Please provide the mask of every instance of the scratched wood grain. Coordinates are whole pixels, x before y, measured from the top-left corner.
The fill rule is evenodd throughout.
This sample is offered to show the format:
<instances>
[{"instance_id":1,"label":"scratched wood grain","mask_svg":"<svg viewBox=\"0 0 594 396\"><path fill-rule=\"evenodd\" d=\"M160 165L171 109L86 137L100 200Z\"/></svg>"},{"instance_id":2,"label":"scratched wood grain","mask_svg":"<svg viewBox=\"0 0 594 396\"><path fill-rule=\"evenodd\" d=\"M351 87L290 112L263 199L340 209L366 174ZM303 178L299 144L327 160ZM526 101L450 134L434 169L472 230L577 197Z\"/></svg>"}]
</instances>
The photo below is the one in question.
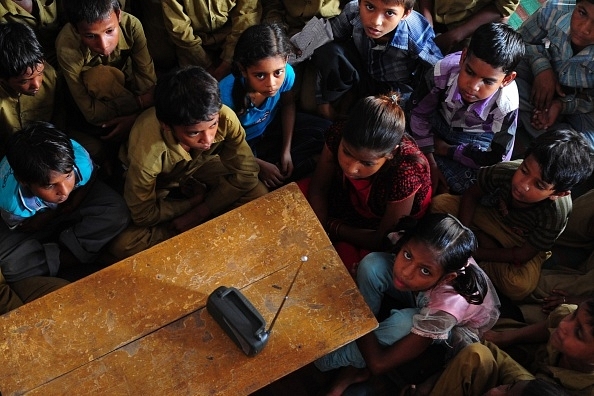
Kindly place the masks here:
<instances>
[{"instance_id":1,"label":"scratched wood grain","mask_svg":"<svg viewBox=\"0 0 594 396\"><path fill-rule=\"evenodd\" d=\"M289 185L174 238L0 317L0 330L5 337L0 343L0 390L4 395L25 393L50 395L55 394L247 394L304 365L328 351L372 329L377 323L364 303L304 197L295 185ZM269 322L280 303L300 260L303 255L310 257L293 289L302 291L287 301L267 346L256 358L245 357L222 332L203 308L210 292L220 285L233 286L242 289ZM282 360L273 359L288 351Z\"/></svg>"}]
</instances>

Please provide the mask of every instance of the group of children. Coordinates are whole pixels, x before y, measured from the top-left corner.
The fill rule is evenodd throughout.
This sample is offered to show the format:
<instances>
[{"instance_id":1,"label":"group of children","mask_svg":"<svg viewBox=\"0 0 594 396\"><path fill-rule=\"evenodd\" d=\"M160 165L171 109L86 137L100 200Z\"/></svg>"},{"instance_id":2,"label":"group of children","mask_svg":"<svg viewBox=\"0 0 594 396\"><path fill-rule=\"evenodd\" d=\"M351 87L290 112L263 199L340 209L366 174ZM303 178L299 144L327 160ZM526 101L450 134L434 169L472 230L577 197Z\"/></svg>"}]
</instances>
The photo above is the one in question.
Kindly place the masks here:
<instances>
[{"instance_id":1,"label":"group of children","mask_svg":"<svg viewBox=\"0 0 594 396\"><path fill-rule=\"evenodd\" d=\"M568 391L590 393L594 387L594 302L586 298L591 289L574 296L540 274L572 211L571 190L594 172L590 53L594 50L594 2L579 0L574 4L547 2L517 32L503 22L514 9L508 4L472 3L478 12L449 19L438 2L420 1L417 13L413 0L382 0L324 1L312 9L311 2L242 2L173 0L124 4L115 0L66 0L59 2L0 0L5 22L0 24L0 170L3 182L0 186L0 314L65 285L59 276L65 268L94 262L103 254L122 260L289 182L297 181L373 312L382 319L378 330L315 361L321 371L343 367L328 393L340 395L352 384L411 363L432 345L445 346L447 365L426 381L404 389L409 394L480 394L498 385L521 383L542 393L553 385L535 380L535 372L554 379ZM489 332L500 317L500 297L516 303L544 300L544 309L557 316L557 322L540 322L513 332ZM315 14L328 19L335 40L318 48L305 64L289 65L290 55L297 51L287 37ZM559 326L552 333L540 368L528 371L500 349L521 341L548 341L548 329ZM156 71L154 60L167 42L148 42L149 30L163 28L174 45L178 67ZM519 121L535 135L521 160L511 161ZM307 72L313 71L314 113L302 112ZM158 6L164 25L144 25L123 6L145 17ZM388 297L395 306L387 315L380 309ZM566 302L581 302L569 313ZM123 187L115 184L123 167ZM25 22L13 15L31 16Z\"/></svg>"}]
</instances>

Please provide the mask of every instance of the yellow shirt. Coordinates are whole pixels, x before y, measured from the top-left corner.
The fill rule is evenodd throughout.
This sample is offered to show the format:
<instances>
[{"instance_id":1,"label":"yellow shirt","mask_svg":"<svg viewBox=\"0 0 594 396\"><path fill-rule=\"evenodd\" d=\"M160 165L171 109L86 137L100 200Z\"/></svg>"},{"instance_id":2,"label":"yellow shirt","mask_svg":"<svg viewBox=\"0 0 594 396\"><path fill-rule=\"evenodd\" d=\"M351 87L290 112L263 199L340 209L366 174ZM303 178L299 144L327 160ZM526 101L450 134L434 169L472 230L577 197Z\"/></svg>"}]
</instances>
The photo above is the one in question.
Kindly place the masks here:
<instances>
[{"instance_id":1,"label":"yellow shirt","mask_svg":"<svg viewBox=\"0 0 594 396\"><path fill-rule=\"evenodd\" d=\"M503 17L509 17L515 10L519 4L519 0L499 0L495 1L489 0L435 0L433 14L434 22L447 25L454 24L462 22L471 17L484 7L494 2L494 4Z\"/></svg>"},{"instance_id":2,"label":"yellow shirt","mask_svg":"<svg viewBox=\"0 0 594 396\"><path fill-rule=\"evenodd\" d=\"M80 36L74 27L69 23L64 26L59 35L56 42L58 60L68 87L75 102L88 122L95 125L99 125L118 116L128 115L140 109L135 97L149 91L156 83L156 78L153 61L148 51L146 38L141 23L136 17L121 11L120 32L119 41L115 50L106 58L92 52L89 48L82 44ZM126 86L129 92L114 100L104 101L89 94L82 80L82 75L85 71L99 65L113 66L125 74Z\"/></svg>"},{"instance_id":3,"label":"yellow shirt","mask_svg":"<svg viewBox=\"0 0 594 396\"><path fill-rule=\"evenodd\" d=\"M264 21L272 23L281 23L285 25L289 28L289 35L295 34L302 29L305 24L314 16L321 18L330 18L339 15L341 11L340 0L268 0L263 2Z\"/></svg>"},{"instance_id":4,"label":"yellow shirt","mask_svg":"<svg viewBox=\"0 0 594 396\"><path fill-rule=\"evenodd\" d=\"M193 174L205 163L217 157L230 173L212 190L208 192L204 202L213 214L219 214L257 185L259 168L245 139L245 132L235 113L224 104L221 109L218 127L214 142L208 151L195 150L187 151L176 141L171 132L163 130L156 116L154 107L145 110L137 119L130 133L127 147L122 147L119 157L128 168L124 188L124 197L130 210L132 219L136 225L150 227L170 220L188 211L191 207L189 200L166 200L167 190L178 186Z\"/></svg>"},{"instance_id":5,"label":"yellow shirt","mask_svg":"<svg viewBox=\"0 0 594 396\"><path fill-rule=\"evenodd\" d=\"M180 65L198 65L206 68L212 65L213 61L203 47L217 46L221 51L220 59L232 63L235 46L239 37L247 27L260 23L262 12L260 0L161 0L165 25L177 50Z\"/></svg>"}]
</instances>

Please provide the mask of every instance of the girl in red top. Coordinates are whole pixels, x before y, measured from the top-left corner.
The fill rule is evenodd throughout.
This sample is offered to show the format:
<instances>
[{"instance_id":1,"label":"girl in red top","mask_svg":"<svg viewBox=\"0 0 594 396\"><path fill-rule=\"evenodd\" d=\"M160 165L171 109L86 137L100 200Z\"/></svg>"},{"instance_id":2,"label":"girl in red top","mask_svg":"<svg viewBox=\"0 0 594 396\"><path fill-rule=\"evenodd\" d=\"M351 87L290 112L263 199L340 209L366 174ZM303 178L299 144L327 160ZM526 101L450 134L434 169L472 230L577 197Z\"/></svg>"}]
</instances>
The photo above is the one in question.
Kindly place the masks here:
<instances>
[{"instance_id":1,"label":"girl in red top","mask_svg":"<svg viewBox=\"0 0 594 396\"><path fill-rule=\"evenodd\" d=\"M431 202L431 182L428 162L412 138L405 133L405 115L398 103L399 97L394 92L386 95L371 96L362 99L355 105L347 122L335 123L327 132L326 143L314 174L308 187L306 182L300 183L314 211L335 244L336 249L350 272L364 255L371 251L381 250L388 235L403 216L422 217Z\"/></svg>"}]
</instances>

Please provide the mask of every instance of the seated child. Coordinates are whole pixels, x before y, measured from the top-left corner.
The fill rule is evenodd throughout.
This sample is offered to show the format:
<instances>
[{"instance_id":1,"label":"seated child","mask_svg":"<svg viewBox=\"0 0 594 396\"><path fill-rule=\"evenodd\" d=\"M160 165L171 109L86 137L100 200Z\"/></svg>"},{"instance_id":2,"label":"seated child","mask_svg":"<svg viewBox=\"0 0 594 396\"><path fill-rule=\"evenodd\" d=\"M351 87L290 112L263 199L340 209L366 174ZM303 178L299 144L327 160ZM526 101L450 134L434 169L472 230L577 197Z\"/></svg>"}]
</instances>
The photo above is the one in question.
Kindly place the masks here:
<instances>
[{"instance_id":1,"label":"seated child","mask_svg":"<svg viewBox=\"0 0 594 396\"><path fill-rule=\"evenodd\" d=\"M267 189L258 179L259 168L245 139L245 133L235 113L221 103L217 81L201 67L194 66L172 71L160 77L155 94L155 107L148 109L140 115L132 128L127 146L122 146L120 158L127 169L124 188L124 197L130 209L133 222L112 244L111 251L118 258L127 257L198 225L213 217L267 193Z\"/></svg>"},{"instance_id":2,"label":"seated child","mask_svg":"<svg viewBox=\"0 0 594 396\"><path fill-rule=\"evenodd\" d=\"M413 136L428 159L431 167L432 184L435 193L449 192L459 195L475 182L479 167L491 165L511 158L517 123L519 101L517 88L514 79L516 74L515 69L524 52L524 45L519 35L510 26L499 23L491 23L480 26L473 34L469 46L462 51L445 57L435 65L431 91L412 109L410 128Z\"/></svg>"},{"instance_id":3,"label":"seated child","mask_svg":"<svg viewBox=\"0 0 594 396\"><path fill-rule=\"evenodd\" d=\"M315 361L315 365L323 371L346 366L339 374L329 394L340 395L350 384L363 381L373 374L380 374L409 362L417 357L434 342L448 343L451 357L467 345L478 341L483 332L491 328L499 317L499 300L488 278L472 259L471 255L476 246L476 240L472 232L451 215L443 214L429 214L412 227L405 229L395 247L395 255L384 253L371 253L362 260L357 273L357 283L362 294L374 314L378 315L383 297L387 292L402 305L409 308L392 310L389 317L381 322L378 329Z\"/></svg>"},{"instance_id":4,"label":"seated child","mask_svg":"<svg viewBox=\"0 0 594 396\"><path fill-rule=\"evenodd\" d=\"M0 0L0 22L13 22L25 24L34 30L48 61L53 67L57 67L55 41L61 28L61 19L59 16L58 0L46 1L48 0Z\"/></svg>"},{"instance_id":5,"label":"seated child","mask_svg":"<svg viewBox=\"0 0 594 396\"><path fill-rule=\"evenodd\" d=\"M526 44L526 58L519 64L517 81L520 98L520 118L524 127L533 136L537 136L556 124L566 123L584 135L589 143L594 146L594 62L594 31L590 27L594 20L594 2L587 0L550 0L527 19L518 30Z\"/></svg>"},{"instance_id":6,"label":"seated child","mask_svg":"<svg viewBox=\"0 0 594 396\"><path fill-rule=\"evenodd\" d=\"M320 86L316 97L319 113L332 120L336 116L330 103L336 101L353 88L357 89L352 94L356 99L370 95L392 91L398 91L404 103L415 88L424 67L431 67L443 56L433 41L434 35L433 29L422 15L413 10L414 0L354 0L345 5L340 15L330 20L335 41L326 44L315 51L312 60L320 74Z\"/></svg>"},{"instance_id":7,"label":"seated child","mask_svg":"<svg viewBox=\"0 0 594 396\"><path fill-rule=\"evenodd\" d=\"M72 97L87 122L97 127L85 129L108 140L113 139L118 140L125 139L139 112L153 105L153 92L156 80L153 62L148 52L146 40L140 21L133 16L121 10L118 0L67 0L65 6L69 22L62 29L56 41L58 61Z\"/></svg>"},{"instance_id":8,"label":"seated child","mask_svg":"<svg viewBox=\"0 0 594 396\"><path fill-rule=\"evenodd\" d=\"M462 1L440 0L420 0L418 4L420 13L426 17L433 27L436 33L440 33L435 37L435 42L439 47L444 55L465 48L471 36L478 27L486 23L495 22L506 23L519 4L520 0L480 0Z\"/></svg>"},{"instance_id":9,"label":"seated child","mask_svg":"<svg viewBox=\"0 0 594 396\"><path fill-rule=\"evenodd\" d=\"M29 26L15 22L0 23L0 159L5 155L6 142L11 134L34 121L52 121L54 114L54 105L56 94L56 83L57 77L54 68L46 62L42 48L37 40L34 32Z\"/></svg>"},{"instance_id":10,"label":"seated child","mask_svg":"<svg viewBox=\"0 0 594 396\"><path fill-rule=\"evenodd\" d=\"M262 24L248 27L239 38L234 56L233 74L227 76L220 82L221 98L223 103L235 111L246 132L246 139L251 148L260 168L259 177L268 188L276 188L291 180L299 180L315 170L315 159L321 151L324 144L324 132L332 122L328 120L304 113L297 113L292 89L295 79L295 74L291 65L287 64L287 58L294 48L279 25L269 24Z\"/></svg>"},{"instance_id":11,"label":"seated child","mask_svg":"<svg viewBox=\"0 0 594 396\"><path fill-rule=\"evenodd\" d=\"M403 216L422 217L428 208L431 198L429 167L426 159L414 142L405 132L405 118L403 110L398 104L398 96L394 93L361 99L355 106L348 121L335 123L327 132L326 143L309 186L307 180L299 183L314 211L330 236L342 260L350 271L368 252L381 250L389 234Z\"/></svg>"},{"instance_id":12,"label":"seated child","mask_svg":"<svg viewBox=\"0 0 594 396\"><path fill-rule=\"evenodd\" d=\"M207 0L161 0L165 26L176 48L179 66L196 65L204 67L219 81L231 72L231 65L236 44L240 36L247 27L259 24L262 16L262 8L260 0Z\"/></svg>"},{"instance_id":13,"label":"seated child","mask_svg":"<svg viewBox=\"0 0 594 396\"><path fill-rule=\"evenodd\" d=\"M464 225L471 226L475 231L479 245L474 257L489 276L500 292L514 301L520 301L527 297L537 286L542 265L550 254L549 250L566 225L572 206L570 192L571 188L588 177L593 172L592 150L580 134L571 130L547 131L531 143L523 160L499 163L479 170L476 184L469 188L461 197L447 194L434 197L431 211L457 214Z\"/></svg>"},{"instance_id":14,"label":"seated child","mask_svg":"<svg viewBox=\"0 0 594 396\"><path fill-rule=\"evenodd\" d=\"M92 264L105 245L128 225L129 213L122 197L94 177L95 167L85 149L49 123L35 122L14 134L8 139L6 156L0 163L0 177L4 181L0 186L0 213L3 220L0 224L0 269L7 282L16 282L32 276L56 275L62 266L74 263Z\"/></svg>"}]
</instances>

